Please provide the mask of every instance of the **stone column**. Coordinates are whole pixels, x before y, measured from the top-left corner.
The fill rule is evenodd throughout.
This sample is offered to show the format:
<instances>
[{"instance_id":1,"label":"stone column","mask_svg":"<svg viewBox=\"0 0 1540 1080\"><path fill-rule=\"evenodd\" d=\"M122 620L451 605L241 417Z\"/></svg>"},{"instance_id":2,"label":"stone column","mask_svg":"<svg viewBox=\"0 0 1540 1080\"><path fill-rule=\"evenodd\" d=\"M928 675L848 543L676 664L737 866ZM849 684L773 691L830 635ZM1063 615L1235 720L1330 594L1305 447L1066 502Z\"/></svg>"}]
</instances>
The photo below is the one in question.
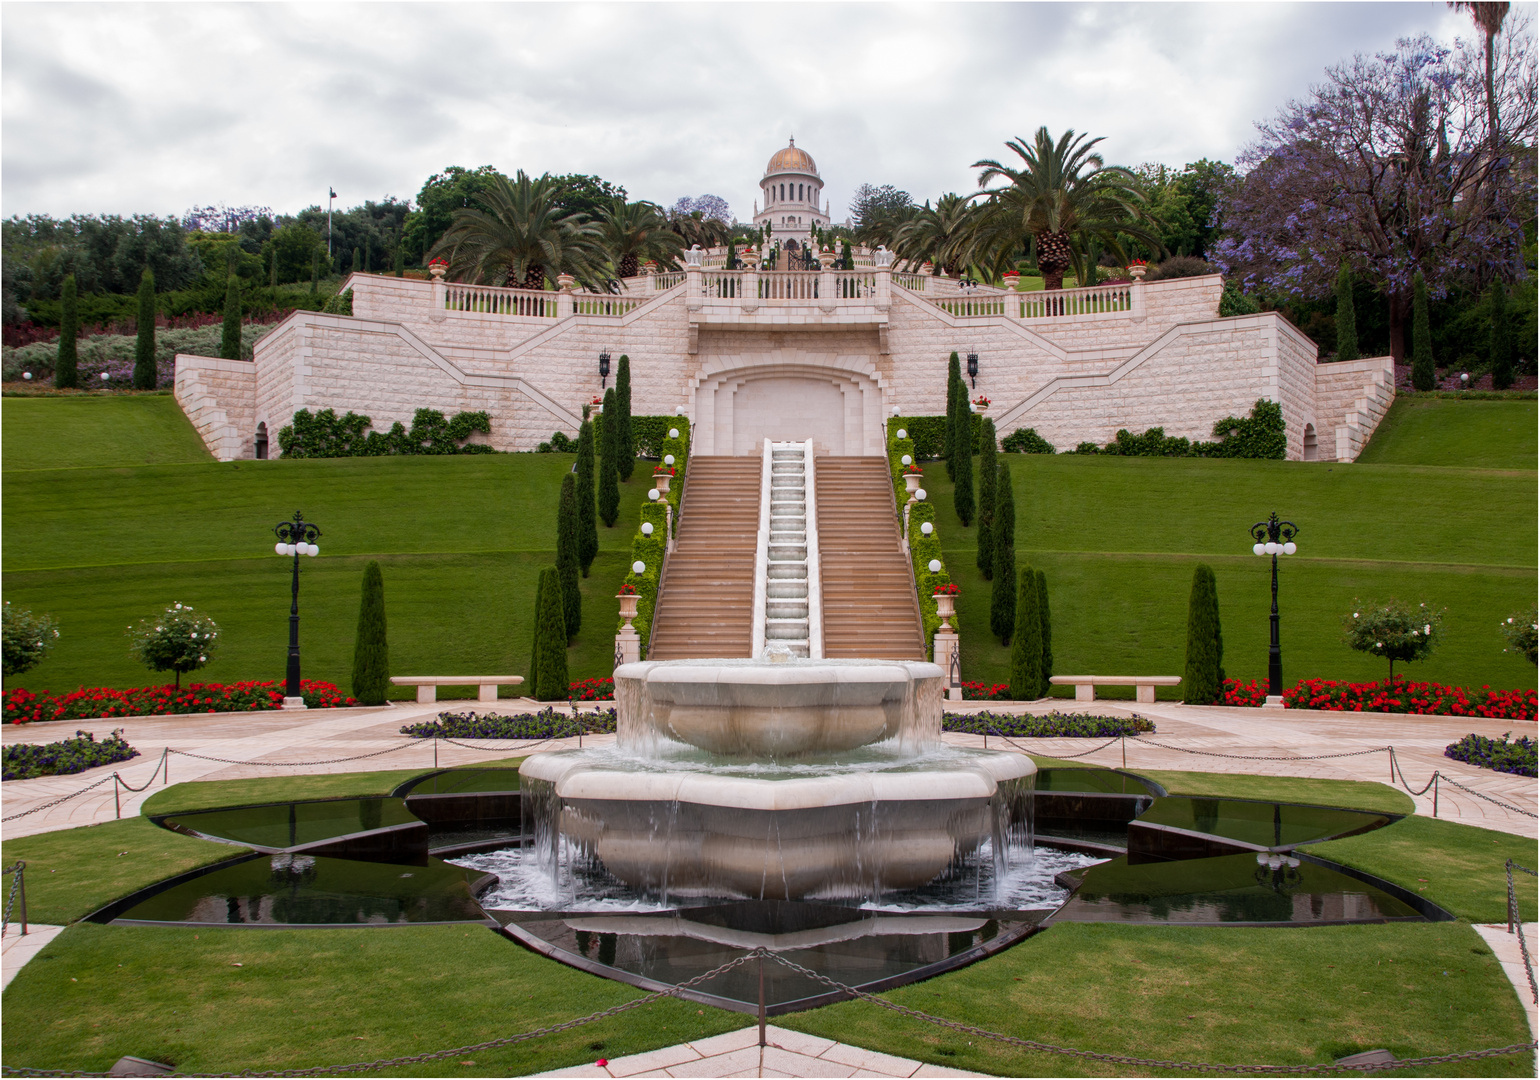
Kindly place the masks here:
<instances>
[{"instance_id":1,"label":"stone column","mask_svg":"<svg viewBox=\"0 0 1540 1080\"><path fill-rule=\"evenodd\" d=\"M946 694L947 700L962 701L960 665L959 638L954 629L937 630L933 638L933 649L934 661L944 671L944 684L947 688Z\"/></svg>"},{"instance_id":2,"label":"stone column","mask_svg":"<svg viewBox=\"0 0 1540 1080\"><path fill-rule=\"evenodd\" d=\"M447 298L447 286L444 279L446 269L443 264L432 264L429 268L432 277L431 306L429 315L430 321L441 322L446 318Z\"/></svg>"},{"instance_id":3,"label":"stone column","mask_svg":"<svg viewBox=\"0 0 1540 1080\"><path fill-rule=\"evenodd\" d=\"M621 595L617 597L620 603L620 615L624 621L621 630L616 634L614 659L617 667L622 664L638 662L641 657L641 644L639 635L632 625L632 620L635 616L639 599L636 595Z\"/></svg>"},{"instance_id":4,"label":"stone column","mask_svg":"<svg viewBox=\"0 0 1540 1080\"><path fill-rule=\"evenodd\" d=\"M563 273L558 276L558 286L560 293L558 300L558 319L573 317L576 313L575 296L576 280L572 275Z\"/></svg>"}]
</instances>

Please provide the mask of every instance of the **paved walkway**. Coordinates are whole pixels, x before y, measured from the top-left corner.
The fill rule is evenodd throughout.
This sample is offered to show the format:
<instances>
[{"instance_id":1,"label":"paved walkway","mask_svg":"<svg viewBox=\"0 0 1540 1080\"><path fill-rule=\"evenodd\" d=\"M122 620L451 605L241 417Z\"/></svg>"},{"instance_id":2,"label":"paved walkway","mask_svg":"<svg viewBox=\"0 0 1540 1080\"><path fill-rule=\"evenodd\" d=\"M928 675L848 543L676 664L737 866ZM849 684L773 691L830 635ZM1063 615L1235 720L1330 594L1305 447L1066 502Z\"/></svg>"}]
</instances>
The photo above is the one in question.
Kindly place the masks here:
<instances>
[{"instance_id":1,"label":"paved walkway","mask_svg":"<svg viewBox=\"0 0 1540 1080\"><path fill-rule=\"evenodd\" d=\"M1474 927L1497 957L1505 973L1513 984L1518 997L1524 1007L1533 1039L1540 1031L1540 1008L1536 1002L1529 978L1525 971L1525 965L1517 934L1509 934L1507 924L1479 924ZM1539 942L1540 923L1524 923L1522 929L1533 961Z\"/></svg>"},{"instance_id":2,"label":"paved walkway","mask_svg":"<svg viewBox=\"0 0 1540 1080\"><path fill-rule=\"evenodd\" d=\"M8 985L18 970L28 962L63 930L63 926L37 924L29 924L27 933L23 936L19 922L6 924L0 946L0 990Z\"/></svg>"}]
</instances>

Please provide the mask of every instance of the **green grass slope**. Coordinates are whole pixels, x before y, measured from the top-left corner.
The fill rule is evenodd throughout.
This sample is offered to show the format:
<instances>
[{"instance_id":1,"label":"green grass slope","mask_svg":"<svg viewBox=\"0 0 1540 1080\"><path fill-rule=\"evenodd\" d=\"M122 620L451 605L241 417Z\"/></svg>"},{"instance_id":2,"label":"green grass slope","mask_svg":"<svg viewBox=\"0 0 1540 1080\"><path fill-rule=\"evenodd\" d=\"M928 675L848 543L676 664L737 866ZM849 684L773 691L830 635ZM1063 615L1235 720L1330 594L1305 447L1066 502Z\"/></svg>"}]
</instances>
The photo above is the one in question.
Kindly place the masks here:
<instances>
[{"instance_id":1,"label":"green grass slope","mask_svg":"<svg viewBox=\"0 0 1540 1080\"><path fill-rule=\"evenodd\" d=\"M174 398L168 395L125 396L7 397L0 399L0 450L0 465L5 471L180 463L206 463L214 460Z\"/></svg>"},{"instance_id":2,"label":"green grass slope","mask_svg":"<svg viewBox=\"0 0 1540 1080\"><path fill-rule=\"evenodd\" d=\"M1359 458L1359 464L1441 465L1453 467L1534 470L1537 462L1537 419L1540 415L1536 400L1470 400L1398 397Z\"/></svg>"}]
</instances>

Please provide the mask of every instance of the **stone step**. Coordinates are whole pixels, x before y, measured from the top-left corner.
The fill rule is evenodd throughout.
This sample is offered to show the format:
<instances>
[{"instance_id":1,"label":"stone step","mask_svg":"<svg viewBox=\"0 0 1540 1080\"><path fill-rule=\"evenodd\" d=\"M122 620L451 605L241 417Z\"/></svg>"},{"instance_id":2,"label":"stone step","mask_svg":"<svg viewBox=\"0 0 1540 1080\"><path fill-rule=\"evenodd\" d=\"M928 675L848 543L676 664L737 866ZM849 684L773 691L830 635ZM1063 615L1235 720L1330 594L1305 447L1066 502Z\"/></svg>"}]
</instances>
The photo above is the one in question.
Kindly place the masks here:
<instances>
[{"instance_id":1,"label":"stone step","mask_svg":"<svg viewBox=\"0 0 1540 1080\"><path fill-rule=\"evenodd\" d=\"M798 560L789 562L774 562L769 565L768 578L786 580L806 580L808 575L806 560Z\"/></svg>"},{"instance_id":2,"label":"stone step","mask_svg":"<svg viewBox=\"0 0 1540 1080\"><path fill-rule=\"evenodd\" d=\"M788 581L772 580L767 583L767 599L806 599L809 594L809 588L806 578L799 581Z\"/></svg>"},{"instance_id":3,"label":"stone step","mask_svg":"<svg viewBox=\"0 0 1540 1080\"><path fill-rule=\"evenodd\" d=\"M767 601L767 619L788 619L807 620L809 616L809 605L805 598L801 601L781 600L772 599Z\"/></svg>"},{"instance_id":4,"label":"stone step","mask_svg":"<svg viewBox=\"0 0 1540 1080\"><path fill-rule=\"evenodd\" d=\"M776 619L766 618L766 640L794 640L809 641L809 622L806 618L800 619Z\"/></svg>"}]
</instances>

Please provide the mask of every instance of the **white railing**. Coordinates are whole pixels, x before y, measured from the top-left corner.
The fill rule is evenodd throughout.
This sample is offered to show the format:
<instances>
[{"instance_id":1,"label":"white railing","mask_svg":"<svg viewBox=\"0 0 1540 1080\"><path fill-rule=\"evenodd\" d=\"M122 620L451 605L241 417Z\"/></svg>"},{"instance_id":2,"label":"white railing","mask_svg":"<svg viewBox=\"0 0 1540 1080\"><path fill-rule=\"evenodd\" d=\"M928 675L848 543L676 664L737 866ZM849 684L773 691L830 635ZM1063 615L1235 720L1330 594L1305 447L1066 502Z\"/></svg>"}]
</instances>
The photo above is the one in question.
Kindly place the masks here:
<instances>
[{"instance_id":1,"label":"white railing","mask_svg":"<svg viewBox=\"0 0 1540 1080\"><path fill-rule=\"evenodd\" d=\"M665 291L683 282L687 275L683 272L673 272L671 273L661 273L654 275L653 280L654 291Z\"/></svg>"},{"instance_id":2,"label":"white railing","mask_svg":"<svg viewBox=\"0 0 1540 1080\"><path fill-rule=\"evenodd\" d=\"M892 278L894 283L912 291L919 292L926 292L926 280L928 276L915 273L893 273Z\"/></svg>"},{"instance_id":3,"label":"white railing","mask_svg":"<svg viewBox=\"0 0 1540 1080\"><path fill-rule=\"evenodd\" d=\"M824 647L821 604L821 558L818 537L813 439L804 441L805 511L807 546L807 596L809 619L809 658L824 659Z\"/></svg>"},{"instance_id":4,"label":"white railing","mask_svg":"<svg viewBox=\"0 0 1540 1080\"><path fill-rule=\"evenodd\" d=\"M799 271L763 273L759 275L759 299L774 302L804 302L818 299L819 273Z\"/></svg>"},{"instance_id":5,"label":"white railing","mask_svg":"<svg viewBox=\"0 0 1540 1080\"><path fill-rule=\"evenodd\" d=\"M1007 314L1007 305L1006 296L999 294L982 294L960 293L956 295L932 298L931 302L937 307L955 317L968 318L1001 317Z\"/></svg>"},{"instance_id":6,"label":"white railing","mask_svg":"<svg viewBox=\"0 0 1540 1080\"><path fill-rule=\"evenodd\" d=\"M546 318L558 318L558 293L460 284L447 284L445 310L476 313Z\"/></svg>"},{"instance_id":7,"label":"white railing","mask_svg":"<svg viewBox=\"0 0 1540 1080\"><path fill-rule=\"evenodd\" d=\"M740 299L743 295L742 273L738 271L706 271L701 274L702 295L715 299Z\"/></svg>"},{"instance_id":8,"label":"white railing","mask_svg":"<svg viewBox=\"0 0 1540 1080\"><path fill-rule=\"evenodd\" d=\"M1128 312L1133 309L1132 285L1125 283L1081 289L1044 291L1018 294L1020 318L1025 319L1071 317Z\"/></svg>"},{"instance_id":9,"label":"white railing","mask_svg":"<svg viewBox=\"0 0 1540 1080\"><path fill-rule=\"evenodd\" d=\"M877 294L877 277L874 272L861 270L834 272L834 296L839 299L852 300L866 300L875 298Z\"/></svg>"},{"instance_id":10,"label":"white railing","mask_svg":"<svg viewBox=\"0 0 1540 1080\"><path fill-rule=\"evenodd\" d=\"M758 658L765 649L770 525L770 510L772 479L772 446L769 437L764 439L761 480L761 496L756 547L752 609L751 657Z\"/></svg>"},{"instance_id":11,"label":"white railing","mask_svg":"<svg viewBox=\"0 0 1540 1080\"><path fill-rule=\"evenodd\" d=\"M575 313L579 315L616 317L624 315L645 303L641 298L607 295L585 294L575 294L574 299Z\"/></svg>"}]
</instances>

